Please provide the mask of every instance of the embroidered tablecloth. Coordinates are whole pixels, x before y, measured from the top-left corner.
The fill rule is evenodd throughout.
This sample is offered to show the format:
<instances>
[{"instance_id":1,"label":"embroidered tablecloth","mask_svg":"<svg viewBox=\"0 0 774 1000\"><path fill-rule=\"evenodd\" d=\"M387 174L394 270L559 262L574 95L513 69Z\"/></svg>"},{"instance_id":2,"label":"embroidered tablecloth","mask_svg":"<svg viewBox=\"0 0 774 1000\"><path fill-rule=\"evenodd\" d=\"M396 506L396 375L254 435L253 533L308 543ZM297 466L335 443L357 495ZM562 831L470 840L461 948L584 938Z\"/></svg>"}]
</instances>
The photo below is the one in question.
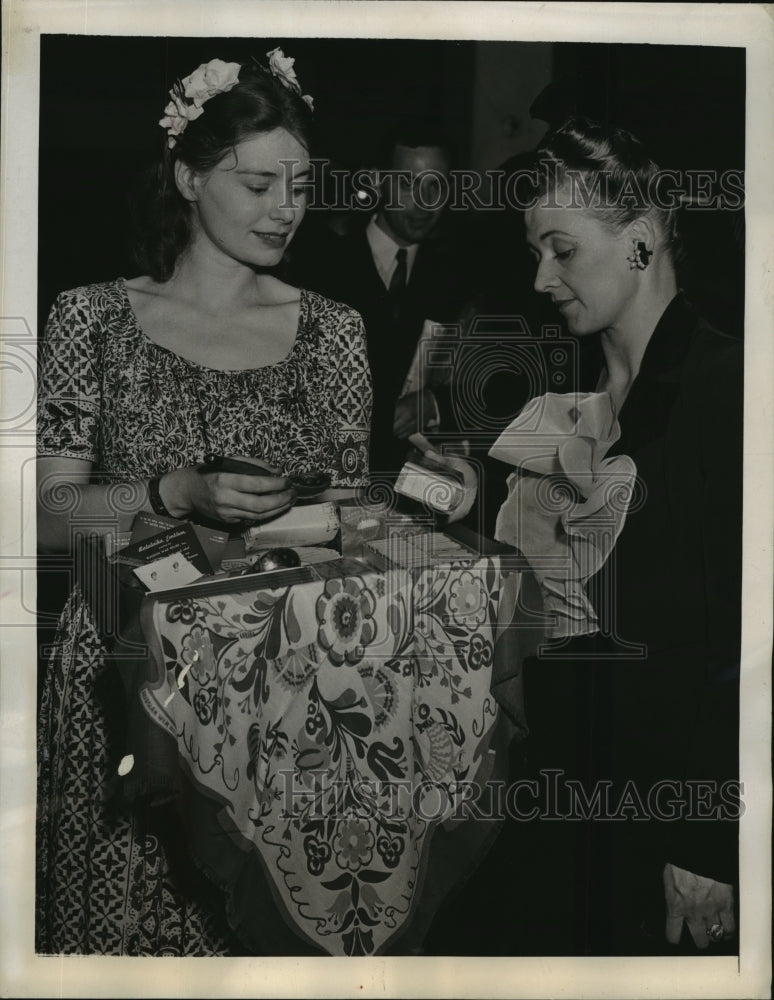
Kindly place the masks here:
<instances>
[{"instance_id":1,"label":"embroidered tablecloth","mask_svg":"<svg viewBox=\"0 0 774 1000\"><path fill-rule=\"evenodd\" d=\"M464 821L492 771L494 755L491 743L499 710L492 683L496 641L510 632L523 573L502 573L498 556L468 564L381 573L362 566L362 572L272 589L208 594L195 588L146 600L142 620L151 647L150 676L140 692L146 712L176 741L178 756L196 789L210 804L216 838L202 864L231 896L231 919L242 927L252 919L244 871L258 857L282 916L303 939L334 955L379 954L403 927L420 895L432 832L440 823L446 830ZM520 664L507 667L517 678Z\"/></svg>"}]
</instances>

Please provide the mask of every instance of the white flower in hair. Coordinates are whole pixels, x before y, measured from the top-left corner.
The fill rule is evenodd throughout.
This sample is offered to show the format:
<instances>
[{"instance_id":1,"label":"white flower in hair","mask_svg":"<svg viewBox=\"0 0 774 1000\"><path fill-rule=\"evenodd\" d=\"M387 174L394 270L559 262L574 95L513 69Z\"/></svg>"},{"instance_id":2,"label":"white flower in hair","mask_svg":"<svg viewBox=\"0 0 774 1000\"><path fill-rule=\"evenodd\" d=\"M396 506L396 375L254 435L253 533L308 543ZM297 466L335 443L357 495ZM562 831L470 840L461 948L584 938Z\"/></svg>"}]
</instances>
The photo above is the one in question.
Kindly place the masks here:
<instances>
[{"instance_id":1,"label":"white flower in hair","mask_svg":"<svg viewBox=\"0 0 774 1000\"><path fill-rule=\"evenodd\" d=\"M168 131L168 147L173 148L176 143L176 137L183 133L189 122L194 121L203 114L203 104L212 97L230 91L238 82L238 77L241 66L237 63L227 63L219 59L215 59L200 65L193 73L175 84L169 93L171 99L165 108L165 117L159 121L159 125Z\"/></svg>"},{"instance_id":2,"label":"white flower in hair","mask_svg":"<svg viewBox=\"0 0 774 1000\"><path fill-rule=\"evenodd\" d=\"M300 94L301 88L293 68L296 59L285 56L281 48L278 47L267 53L270 72L288 89L290 89Z\"/></svg>"},{"instance_id":3,"label":"white flower in hair","mask_svg":"<svg viewBox=\"0 0 774 1000\"><path fill-rule=\"evenodd\" d=\"M213 59L208 63L202 64L191 74L182 80L185 96L190 99L199 107L208 99L218 94L227 92L233 88L238 82L240 63L227 63L219 59Z\"/></svg>"},{"instance_id":4,"label":"white flower in hair","mask_svg":"<svg viewBox=\"0 0 774 1000\"><path fill-rule=\"evenodd\" d=\"M295 59L284 55L283 50L278 47L267 53L269 70L280 82L286 88L299 95L313 113L314 109L314 102L312 96L308 94L302 94L302 90L294 69Z\"/></svg>"},{"instance_id":5,"label":"white flower in hair","mask_svg":"<svg viewBox=\"0 0 774 1000\"><path fill-rule=\"evenodd\" d=\"M184 131L189 121L193 121L203 113L203 109L193 104L186 105L179 95L170 90L172 99L164 109L165 115L159 122L160 126L167 129L168 135L168 144L170 148L175 147L176 137Z\"/></svg>"}]
</instances>

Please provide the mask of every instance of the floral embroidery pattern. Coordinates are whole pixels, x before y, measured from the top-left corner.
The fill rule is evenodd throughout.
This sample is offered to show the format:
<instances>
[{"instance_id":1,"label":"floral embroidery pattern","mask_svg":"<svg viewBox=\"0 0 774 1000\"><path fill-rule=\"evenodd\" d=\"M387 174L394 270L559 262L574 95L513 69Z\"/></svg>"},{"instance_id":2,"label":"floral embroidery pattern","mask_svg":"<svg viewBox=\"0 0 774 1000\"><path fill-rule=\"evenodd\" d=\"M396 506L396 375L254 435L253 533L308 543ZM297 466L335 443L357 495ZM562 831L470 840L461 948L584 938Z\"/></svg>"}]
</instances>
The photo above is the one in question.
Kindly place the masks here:
<instances>
[{"instance_id":1,"label":"floral embroidery pattern","mask_svg":"<svg viewBox=\"0 0 774 1000\"><path fill-rule=\"evenodd\" d=\"M369 863L373 855L374 836L365 820L354 818L339 823L333 844L337 864L342 868L355 871Z\"/></svg>"},{"instance_id":2,"label":"floral embroidery pattern","mask_svg":"<svg viewBox=\"0 0 774 1000\"><path fill-rule=\"evenodd\" d=\"M345 662L352 664L358 663L363 657L365 647L374 641L376 633L373 617L376 601L371 590L359 586L351 579L334 579L327 582L323 594L317 602L316 613L319 624L318 641L334 665L340 665Z\"/></svg>"},{"instance_id":3,"label":"floral embroidery pattern","mask_svg":"<svg viewBox=\"0 0 774 1000\"><path fill-rule=\"evenodd\" d=\"M178 737L179 751L204 790L225 802L229 823L258 850L285 908L300 930L331 954L377 954L411 912L426 838L456 808L462 783L475 779L497 713L481 711L489 696L499 596L499 573L492 559L469 566L427 570L389 580L375 572L267 591L199 597L186 606L187 626L171 602L154 605L154 622L166 660L151 691L155 713L165 714ZM181 688L176 681L188 661L199 653ZM208 654L214 658L212 669L201 668Z\"/></svg>"},{"instance_id":4,"label":"floral embroidery pattern","mask_svg":"<svg viewBox=\"0 0 774 1000\"><path fill-rule=\"evenodd\" d=\"M493 661L493 651L491 643L479 634L474 634L471 638L468 657L471 668L475 670L485 667L491 666Z\"/></svg>"},{"instance_id":5,"label":"floral embroidery pattern","mask_svg":"<svg viewBox=\"0 0 774 1000\"><path fill-rule=\"evenodd\" d=\"M456 623L467 624L473 622L480 624L485 620L487 612L487 595L481 580L468 570L462 572L450 587L449 610Z\"/></svg>"},{"instance_id":6,"label":"floral embroidery pattern","mask_svg":"<svg viewBox=\"0 0 774 1000\"><path fill-rule=\"evenodd\" d=\"M192 624L201 614L200 610L194 601L187 599L171 602L167 609L167 619L171 622L180 622L187 625Z\"/></svg>"},{"instance_id":7,"label":"floral embroidery pattern","mask_svg":"<svg viewBox=\"0 0 774 1000\"><path fill-rule=\"evenodd\" d=\"M204 683L212 678L214 663L212 643L209 632L201 626L195 625L188 634L183 637L180 658L184 664L190 668L196 680L200 683Z\"/></svg>"}]
</instances>

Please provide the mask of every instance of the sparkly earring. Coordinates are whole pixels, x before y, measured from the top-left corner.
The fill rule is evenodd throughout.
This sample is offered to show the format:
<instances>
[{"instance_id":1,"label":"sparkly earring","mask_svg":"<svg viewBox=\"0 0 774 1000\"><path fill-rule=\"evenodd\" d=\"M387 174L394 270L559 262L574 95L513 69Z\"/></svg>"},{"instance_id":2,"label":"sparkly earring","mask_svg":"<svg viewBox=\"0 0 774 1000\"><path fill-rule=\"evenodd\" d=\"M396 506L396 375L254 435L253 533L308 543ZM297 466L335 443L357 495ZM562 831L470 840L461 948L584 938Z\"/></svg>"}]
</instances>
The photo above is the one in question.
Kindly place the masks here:
<instances>
[{"instance_id":1,"label":"sparkly earring","mask_svg":"<svg viewBox=\"0 0 774 1000\"><path fill-rule=\"evenodd\" d=\"M633 240L633 251L632 255L626 258L630 265L630 269L634 269L645 270L649 263L650 259L653 255L653 251L647 250L645 242Z\"/></svg>"}]
</instances>

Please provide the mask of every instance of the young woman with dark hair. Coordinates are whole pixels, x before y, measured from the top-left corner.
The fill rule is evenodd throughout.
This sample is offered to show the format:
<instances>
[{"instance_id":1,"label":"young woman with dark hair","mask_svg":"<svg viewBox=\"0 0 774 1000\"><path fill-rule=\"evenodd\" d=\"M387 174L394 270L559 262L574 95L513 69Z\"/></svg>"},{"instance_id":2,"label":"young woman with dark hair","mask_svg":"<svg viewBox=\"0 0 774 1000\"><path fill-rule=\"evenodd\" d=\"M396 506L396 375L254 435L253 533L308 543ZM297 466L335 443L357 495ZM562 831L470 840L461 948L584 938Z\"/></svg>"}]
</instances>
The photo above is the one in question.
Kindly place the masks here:
<instances>
[{"instance_id":1,"label":"young woman with dark hair","mask_svg":"<svg viewBox=\"0 0 774 1000\"><path fill-rule=\"evenodd\" d=\"M278 48L268 55L268 64L211 61L174 86L163 118L164 146L152 198L144 206L140 245L144 275L62 292L49 315L40 365L38 425L38 538L42 550L68 551L75 515L81 531L102 535L128 530L138 510L234 524L273 518L294 503L288 475L314 471L330 473L334 496L366 483L371 394L362 322L355 310L281 282L274 272L304 215L312 129L312 99L302 93L290 60ZM157 818L120 808L114 790L122 712L103 644L79 585L64 610L48 671L40 721L37 949L42 952L178 955L231 953L228 927L216 903L193 891L193 871L176 871ZM208 452L251 461L262 467L258 475L206 470L202 464Z\"/></svg>"}]
</instances>

